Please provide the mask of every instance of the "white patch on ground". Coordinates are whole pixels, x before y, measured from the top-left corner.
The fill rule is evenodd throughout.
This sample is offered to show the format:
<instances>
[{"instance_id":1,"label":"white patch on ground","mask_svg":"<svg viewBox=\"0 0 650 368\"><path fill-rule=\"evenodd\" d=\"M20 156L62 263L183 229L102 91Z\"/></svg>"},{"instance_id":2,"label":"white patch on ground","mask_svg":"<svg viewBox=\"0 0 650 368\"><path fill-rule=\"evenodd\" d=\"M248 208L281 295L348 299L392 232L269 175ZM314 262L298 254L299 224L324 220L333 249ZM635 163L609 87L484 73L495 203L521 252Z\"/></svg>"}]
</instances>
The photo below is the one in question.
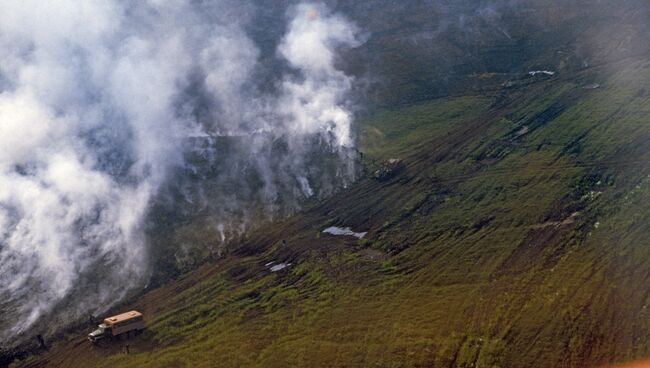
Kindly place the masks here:
<instances>
[{"instance_id":1,"label":"white patch on ground","mask_svg":"<svg viewBox=\"0 0 650 368\"><path fill-rule=\"evenodd\" d=\"M352 236L356 237L360 239L364 237L367 233L368 232L356 232L352 231L350 227L340 228L342 227L330 227L323 230L323 233L326 233L337 236Z\"/></svg>"},{"instance_id":2,"label":"white patch on ground","mask_svg":"<svg viewBox=\"0 0 650 368\"><path fill-rule=\"evenodd\" d=\"M586 194L581 197L582 200L594 200L598 198L602 193L601 191L590 191L590 192Z\"/></svg>"},{"instance_id":3,"label":"white patch on ground","mask_svg":"<svg viewBox=\"0 0 650 368\"><path fill-rule=\"evenodd\" d=\"M292 263L281 263L270 267L270 271L272 272L276 272L284 269L292 265L290 264ZM273 263L272 261L271 263Z\"/></svg>"},{"instance_id":4,"label":"white patch on ground","mask_svg":"<svg viewBox=\"0 0 650 368\"><path fill-rule=\"evenodd\" d=\"M527 126L523 126L515 135L517 136L515 137L519 137L528 133L529 132L529 128Z\"/></svg>"},{"instance_id":5,"label":"white patch on ground","mask_svg":"<svg viewBox=\"0 0 650 368\"><path fill-rule=\"evenodd\" d=\"M530 71L528 74L531 76L535 76L539 74L544 74L550 76L556 75L554 71L544 70L538 70L536 71Z\"/></svg>"},{"instance_id":6,"label":"white patch on ground","mask_svg":"<svg viewBox=\"0 0 650 368\"><path fill-rule=\"evenodd\" d=\"M265 267L269 267L275 263L275 261L270 261L272 262L269 262L264 265Z\"/></svg>"},{"instance_id":7,"label":"white patch on ground","mask_svg":"<svg viewBox=\"0 0 650 368\"><path fill-rule=\"evenodd\" d=\"M531 229L541 229L552 226L555 227L570 225L574 224L576 220L580 214L580 212L574 212L567 218L561 221L550 221L543 223L530 226Z\"/></svg>"}]
</instances>

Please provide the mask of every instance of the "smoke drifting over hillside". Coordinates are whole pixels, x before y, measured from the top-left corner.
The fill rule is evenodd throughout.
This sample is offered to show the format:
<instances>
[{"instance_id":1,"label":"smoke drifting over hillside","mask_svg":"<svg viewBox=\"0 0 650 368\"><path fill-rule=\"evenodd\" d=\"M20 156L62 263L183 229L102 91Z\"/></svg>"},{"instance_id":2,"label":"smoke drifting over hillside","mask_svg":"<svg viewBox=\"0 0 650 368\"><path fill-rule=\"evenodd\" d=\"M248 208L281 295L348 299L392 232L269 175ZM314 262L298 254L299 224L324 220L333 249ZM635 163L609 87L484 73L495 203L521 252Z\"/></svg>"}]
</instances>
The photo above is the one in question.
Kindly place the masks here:
<instances>
[{"instance_id":1,"label":"smoke drifting over hillside","mask_svg":"<svg viewBox=\"0 0 650 368\"><path fill-rule=\"evenodd\" d=\"M223 193L227 186L216 186L218 192L202 199L221 209L214 218L231 227L240 227L246 216L231 217L247 204L272 210L282 195L288 200L326 193L354 179L354 167L349 151L353 144L350 129L351 117L345 98L353 80L334 67L336 49L357 46L356 27L320 4L301 4L289 10L287 30L277 49L277 57L287 65L273 87L258 84L260 50L244 29L255 7L239 2L216 1L206 5L188 0L127 2L106 0L41 2L43 1L0 1L0 174L0 343L26 330L45 315L56 315L60 322L101 311L146 282L149 272L146 241L143 235L143 221L153 198L169 180L171 171L186 167L187 150L197 152L197 141L208 142L202 158L220 163L216 181L237 185L236 191L249 194ZM308 158L323 151L336 158L334 170L317 172L318 159ZM224 156L219 154L220 139L235 139L236 148ZM255 186L243 179L248 167L254 167Z\"/></svg>"}]
</instances>

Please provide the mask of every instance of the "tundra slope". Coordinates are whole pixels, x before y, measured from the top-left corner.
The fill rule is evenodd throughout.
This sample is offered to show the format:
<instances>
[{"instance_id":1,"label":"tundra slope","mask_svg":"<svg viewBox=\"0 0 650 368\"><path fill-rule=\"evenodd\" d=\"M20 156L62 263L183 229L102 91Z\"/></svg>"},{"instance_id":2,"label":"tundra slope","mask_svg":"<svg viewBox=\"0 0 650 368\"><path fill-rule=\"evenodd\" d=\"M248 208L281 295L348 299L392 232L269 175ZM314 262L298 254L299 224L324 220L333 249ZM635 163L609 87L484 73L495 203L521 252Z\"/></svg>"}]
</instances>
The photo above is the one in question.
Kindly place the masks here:
<instances>
[{"instance_id":1,"label":"tundra slope","mask_svg":"<svg viewBox=\"0 0 650 368\"><path fill-rule=\"evenodd\" d=\"M646 122L649 97L644 88L650 78L650 65L641 58L627 61L620 71L600 81L601 88L585 89L598 70L590 69L568 77L559 76L488 95L445 98L376 113L363 123L362 141L368 172L356 185L288 220L256 231L226 258L204 266L167 285L146 294L131 306L147 314L149 330L141 339L130 341L132 355L113 354L121 348L92 349L84 344L81 330L55 343L49 352L27 359L25 366L79 366L90 363L109 366L209 366L217 361L224 366L429 366L452 367L487 366L585 367L649 356L646 282L650 273L650 249L647 244L650 186L650 127ZM386 181L374 179L372 166L391 157L401 157L405 167ZM363 239L320 233L331 225L369 232ZM269 272L268 262L292 264L279 272Z\"/></svg>"},{"instance_id":2,"label":"tundra slope","mask_svg":"<svg viewBox=\"0 0 650 368\"><path fill-rule=\"evenodd\" d=\"M483 27L465 38L443 37L443 67L427 75L424 61L437 59L400 40L425 23L407 4L402 26L376 33L357 54L348 55L350 69L365 67L364 57L381 55L373 73L396 78L381 81L396 88L378 88L372 96L381 108L366 117L359 127L367 174L352 187L323 202L312 203L303 213L250 234L239 244L231 244L231 253L143 296L128 307L141 308L150 319L150 331L131 343L131 356L115 354L122 346L91 350L81 341L85 331L77 330L55 342L50 351L26 360L23 365L211 366L215 361L224 366L432 366L449 367L492 366L591 366L648 356L647 280L650 273L648 243L648 168L650 128L647 124L650 74L645 37L647 10L640 2L600 2L581 14L586 3L544 5L541 1L513 2L537 7L537 13L505 20L509 37L495 39L497 27ZM400 158L405 166L382 181L373 173L391 158ZM369 233L362 239L322 234L330 225ZM291 265L275 273L265 266L271 262ZM439 70L451 70L449 79L438 84ZM463 54L468 42L476 42L475 53ZM528 75L534 70L551 70L555 75ZM370 11L381 12L387 5L378 5ZM412 63L395 55L411 55Z\"/></svg>"}]
</instances>

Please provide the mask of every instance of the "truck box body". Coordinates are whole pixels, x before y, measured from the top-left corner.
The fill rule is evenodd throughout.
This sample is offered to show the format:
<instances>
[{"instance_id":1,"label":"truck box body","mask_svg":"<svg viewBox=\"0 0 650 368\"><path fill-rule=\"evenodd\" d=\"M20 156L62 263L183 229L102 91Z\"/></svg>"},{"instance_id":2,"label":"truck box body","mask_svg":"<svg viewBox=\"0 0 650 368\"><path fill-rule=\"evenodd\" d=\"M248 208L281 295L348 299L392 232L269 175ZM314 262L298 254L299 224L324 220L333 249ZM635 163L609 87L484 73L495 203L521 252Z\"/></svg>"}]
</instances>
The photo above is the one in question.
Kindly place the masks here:
<instances>
[{"instance_id":1,"label":"truck box body","mask_svg":"<svg viewBox=\"0 0 650 368\"><path fill-rule=\"evenodd\" d=\"M140 312L135 311L131 311L125 313L104 319L104 324L109 327L113 336L116 336L120 334L135 330L141 330L145 328L143 316Z\"/></svg>"}]
</instances>

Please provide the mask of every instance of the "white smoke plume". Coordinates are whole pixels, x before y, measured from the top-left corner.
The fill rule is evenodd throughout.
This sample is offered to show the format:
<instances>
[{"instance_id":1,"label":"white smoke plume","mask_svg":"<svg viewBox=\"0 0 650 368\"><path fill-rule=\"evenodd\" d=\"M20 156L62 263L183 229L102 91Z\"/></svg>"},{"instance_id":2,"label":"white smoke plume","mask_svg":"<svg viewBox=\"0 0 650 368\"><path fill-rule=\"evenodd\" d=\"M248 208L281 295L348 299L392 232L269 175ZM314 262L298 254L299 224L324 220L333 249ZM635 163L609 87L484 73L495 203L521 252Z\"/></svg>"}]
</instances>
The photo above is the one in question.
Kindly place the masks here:
<instances>
[{"instance_id":1,"label":"white smoke plume","mask_svg":"<svg viewBox=\"0 0 650 368\"><path fill-rule=\"evenodd\" d=\"M285 116L284 121L290 122L289 130L301 135L318 133L324 128L332 133L337 146L351 146L350 123L351 115L343 106L340 100L351 87L351 78L335 68L332 45L341 44L353 45L357 43L355 30L342 18L328 15L326 8L312 5L301 5L296 11L296 15L290 24L288 32L279 48L280 54L288 61L291 66L301 71L303 79L283 81L284 96L279 102L279 109Z\"/></svg>"},{"instance_id":2,"label":"white smoke plume","mask_svg":"<svg viewBox=\"0 0 650 368\"><path fill-rule=\"evenodd\" d=\"M210 140L220 137L242 137L235 157L222 157L211 150L210 162L219 162L222 169L216 176L220 182L244 183L241 165L254 167L261 183L259 190L240 188L254 194L239 196L221 192L204 194L203 201L222 209L214 218L231 227L244 228L245 215L233 220L230 216L242 206L242 198L272 207L285 188L307 198L317 191L327 193L338 179L345 184L355 176L346 150L354 145L350 127L352 118L345 99L353 80L335 67L336 49L357 46L356 27L321 4L300 4L292 10L287 32L279 44L277 55L289 67L270 93L255 82L261 52L244 30L254 6L222 0L204 4L186 0L124 2L116 0L58 1L0 0L0 36L0 344L24 333L44 317L59 318L61 323L103 311L146 282L150 272L147 243L142 226L153 198L183 163L189 142L198 137ZM334 177L315 190L313 181L318 175L299 174L311 170L317 162L306 157L316 141L343 160ZM283 141L282 156L275 160L272 152L278 141Z\"/></svg>"}]
</instances>

